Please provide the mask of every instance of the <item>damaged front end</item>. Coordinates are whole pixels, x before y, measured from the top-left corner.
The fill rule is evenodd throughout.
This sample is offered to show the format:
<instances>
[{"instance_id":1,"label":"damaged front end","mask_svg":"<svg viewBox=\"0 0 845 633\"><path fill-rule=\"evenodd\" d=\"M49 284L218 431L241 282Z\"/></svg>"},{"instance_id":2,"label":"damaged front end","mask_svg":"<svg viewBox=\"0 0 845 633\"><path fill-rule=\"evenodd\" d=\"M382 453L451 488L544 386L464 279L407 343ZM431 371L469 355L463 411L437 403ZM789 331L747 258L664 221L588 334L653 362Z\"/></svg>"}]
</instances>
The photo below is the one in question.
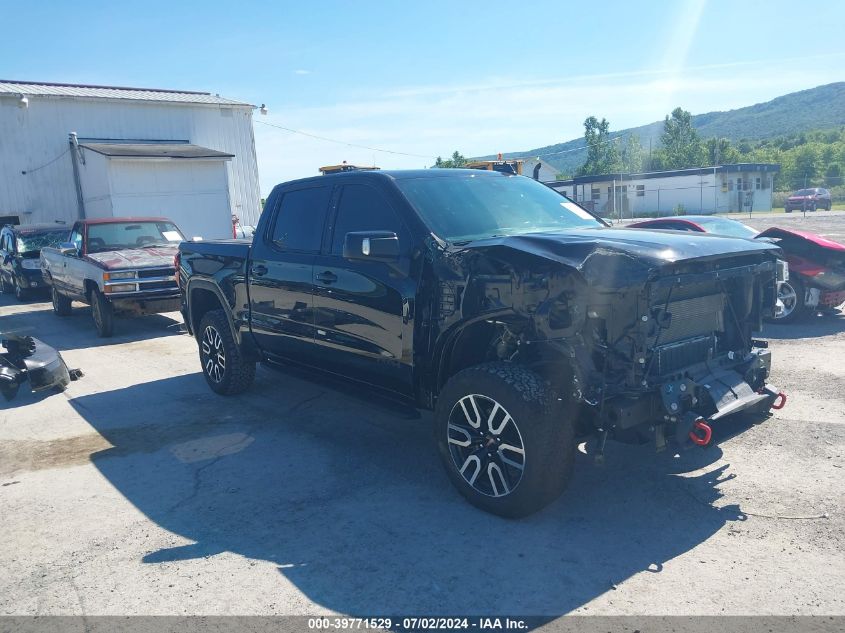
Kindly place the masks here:
<instances>
[{"instance_id":1,"label":"damaged front end","mask_svg":"<svg viewBox=\"0 0 845 633\"><path fill-rule=\"evenodd\" d=\"M594 365L588 391L595 427L601 435L629 441L653 440L659 450L672 440L681 447L708 444L710 437L709 423L744 410L764 413L786 401L767 381L771 367L771 356L766 343L752 337L752 333L761 329L761 320L774 303L775 269L771 261L751 262L740 260L720 263L692 263L666 274L658 271L625 309L608 303L588 307L588 321Z\"/></svg>"},{"instance_id":2,"label":"damaged front end","mask_svg":"<svg viewBox=\"0 0 845 633\"><path fill-rule=\"evenodd\" d=\"M487 344L486 360L494 358L525 364L545 377L566 400L578 406L580 434L598 436L597 455L601 455L607 438L636 443L652 441L660 451L672 443L685 448L710 442L710 423L742 411L764 414L785 404L785 397L767 382L772 362L766 342L753 338L777 304L777 249L747 240L702 237L682 238L661 233L632 237L630 230L600 229L569 236L534 235L487 240L453 254L449 259L457 276L465 274L465 283L450 284L452 296L442 293L455 316L440 312L447 330L451 321L486 323L486 333L476 326L472 335L458 328L450 357L460 356L461 349Z\"/></svg>"},{"instance_id":3,"label":"damaged front end","mask_svg":"<svg viewBox=\"0 0 845 633\"><path fill-rule=\"evenodd\" d=\"M22 386L28 385L29 391L36 392L55 388L62 390L72 381L79 379L83 375L80 369L69 369L58 351L33 337L5 334L0 341L3 349L0 353L0 393L7 402L14 399Z\"/></svg>"}]
</instances>

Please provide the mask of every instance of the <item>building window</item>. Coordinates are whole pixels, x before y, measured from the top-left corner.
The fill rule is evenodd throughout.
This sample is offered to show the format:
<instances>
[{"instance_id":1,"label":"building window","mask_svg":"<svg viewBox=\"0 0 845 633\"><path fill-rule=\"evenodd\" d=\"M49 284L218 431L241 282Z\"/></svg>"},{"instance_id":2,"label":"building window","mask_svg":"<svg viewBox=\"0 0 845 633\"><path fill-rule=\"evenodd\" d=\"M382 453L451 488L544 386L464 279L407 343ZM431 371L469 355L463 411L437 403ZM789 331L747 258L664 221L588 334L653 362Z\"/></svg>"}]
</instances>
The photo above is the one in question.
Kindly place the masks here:
<instances>
[{"instance_id":1,"label":"building window","mask_svg":"<svg viewBox=\"0 0 845 633\"><path fill-rule=\"evenodd\" d=\"M639 197L644 197L645 195L645 185L636 185L636 196Z\"/></svg>"},{"instance_id":2,"label":"building window","mask_svg":"<svg viewBox=\"0 0 845 633\"><path fill-rule=\"evenodd\" d=\"M761 188L761 177L756 177L755 182L755 189L760 190Z\"/></svg>"},{"instance_id":3,"label":"building window","mask_svg":"<svg viewBox=\"0 0 845 633\"><path fill-rule=\"evenodd\" d=\"M594 201L598 201L600 198L600 189L598 188L592 188L591 191L591 199Z\"/></svg>"},{"instance_id":4,"label":"building window","mask_svg":"<svg viewBox=\"0 0 845 633\"><path fill-rule=\"evenodd\" d=\"M743 178L739 177L736 182L736 190L739 191L743 190Z\"/></svg>"},{"instance_id":5,"label":"building window","mask_svg":"<svg viewBox=\"0 0 845 633\"><path fill-rule=\"evenodd\" d=\"M732 179L729 179L728 182L728 191L733 191L734 187L734 183Z\"/></svg>"}]
</instances>

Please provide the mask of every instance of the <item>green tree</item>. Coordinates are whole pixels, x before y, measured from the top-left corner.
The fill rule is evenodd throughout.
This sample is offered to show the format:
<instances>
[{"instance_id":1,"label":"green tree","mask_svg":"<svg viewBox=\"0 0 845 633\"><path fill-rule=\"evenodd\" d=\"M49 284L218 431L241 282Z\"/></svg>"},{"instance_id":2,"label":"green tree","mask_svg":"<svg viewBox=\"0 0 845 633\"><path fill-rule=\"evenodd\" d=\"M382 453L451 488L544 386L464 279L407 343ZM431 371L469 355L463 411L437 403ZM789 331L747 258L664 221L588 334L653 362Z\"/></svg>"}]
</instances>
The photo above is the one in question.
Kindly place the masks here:
<instances>
[{"instance_id":1,"label":"green tree","mask_svg":"<svg viewBox=\"0 0 845 633\"><path fill-rule=\"evenodd\" d=\"M434 167L437 168L462 168L469 162L466 158L456 150L452 155L450 159L444 160L439 156L436 159Z\"/></svg>"},{"instance_id":2,"label":"green tree","mask_svg":"<svg viewBox=\"0 0 845 633\"><path fill-rule=\"evenodd\" d=\"M661 136L661 145L660 156L663 169L680 169L701 166L703 159L703 146L696 131L692 126L690 113L679 107L672 111L671 116L667 115L664 121L664 130Z\"/></svg>"},{"instance_id":3,"label":"green tree","mask_svg":"<svg viewBox=\"0 0 845 633\"><path fill-rule=\"evenodd\" d=\"M812 185L815 178L818 172L818 154L813 144L806 143L797 147L792 158L790 180L792 188L798 188Z\"/></svg>"},{"instance_id":4,"label":"green tree","mask_svg":"<svg viewBox=\"0 0 845 633\"><path fill-rule=\"evenodd\" d=\"M594 175L610 173L618 168L619 158L618 149L609 137L609 122L603 118L600 122L595 116L590 116L584 121L585 133L584 137L586 142L587 152L587 158L585 162L577 171L577 175Z\"/></svg>"},{"instance_id":5,"label":"green tree","mask_svg":"<svg viewBox=\"0 0 845 633\"><path fill-rule=\"evenodd\" d=\"M735 163L740 161L740 151L731 146L730 140L726 138L720 138L712 137L705 140L704 147L705 161L708 165L713 165Z\"/></svg>"},{"instance_id":6,"label":"green tree","mask_svg":"<svg viewBox=\"0 0 845 633\"><path fill-rule=\"evenodd\" d=\"M625 173L638 173L646 170L647 157L646 153L641 144L639 136L630 133L620 145L619 158L619 170Z\"/></svg>"}]
</instances>

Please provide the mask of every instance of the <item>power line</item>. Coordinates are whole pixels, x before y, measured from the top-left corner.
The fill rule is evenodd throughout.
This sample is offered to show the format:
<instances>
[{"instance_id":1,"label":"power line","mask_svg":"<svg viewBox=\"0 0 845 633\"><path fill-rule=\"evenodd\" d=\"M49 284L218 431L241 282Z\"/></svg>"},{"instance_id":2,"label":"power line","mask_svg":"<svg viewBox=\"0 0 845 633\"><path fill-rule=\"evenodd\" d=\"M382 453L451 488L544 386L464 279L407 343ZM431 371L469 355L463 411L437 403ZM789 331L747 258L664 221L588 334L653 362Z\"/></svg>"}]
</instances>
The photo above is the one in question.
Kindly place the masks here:
<instances>
[{"instance_id":1,"label":"power line","mask_svg":"<svg viewBox=\"0 0 845 633\"><path fill-rule=\"evenodd\" d=\"M40 166L30 169L26 170L22 170L21 174L26 175L34 172L44 168L56 162L57 161L70 151L70 146L60 154L51 160L44 164Z\"/></svg>"},{"instance_id":2,"label":"power line","mask_svg":"<svg viewBox=\"0 0 845 633\"><path fill-rule=\"evenodd\" d=\"M335 143L341 145L385 153L426 159L431 160L436 160L436 157L392 150L382 149L361 144L357 144L305 132L284 126L256 119L256 122L292 133L327 142ZM541 153L537 155L541 158L563 154L577 152L586 150L590 147L586 145L581 147L571 148L549 153ZM631 135L631 133L619 135L605 140L598 143L598 145L602 145L613 142ZM525 158L534 159L535 155L529 156L507 156L505 160L527 159Z\"/></svg>"},{"instance_id":3,"label":"power line","mask_svg":"<svg viewBox=\"0 0 845 633\"><path fill-rule=\"evenodd\" d=\"M309 133L256 119L257 122L261 124L304 136L323 141L366 150L390 154L421 158L429 160L436 160L436 157L398 151L383 149L344 141L321 136Z\"/></svg>"},{"instance_id":4,"label":"power line","mask_svg":"<svg viewBox=\"0 0 845 633\"><path fill-rule=\"evenodd\" d=\"M505 158L509 160L522 159L532 159L536 157L543 158L550 156L554 156L559 154L570 153L589 149L590 146L586 145L580 147L567 149L549 153L541 153L523 156L510 156ZM597 143L597 145L603 145L632 135L634 133L629 133L627 134L621 134Z\"/></svg>"}]
</instances>

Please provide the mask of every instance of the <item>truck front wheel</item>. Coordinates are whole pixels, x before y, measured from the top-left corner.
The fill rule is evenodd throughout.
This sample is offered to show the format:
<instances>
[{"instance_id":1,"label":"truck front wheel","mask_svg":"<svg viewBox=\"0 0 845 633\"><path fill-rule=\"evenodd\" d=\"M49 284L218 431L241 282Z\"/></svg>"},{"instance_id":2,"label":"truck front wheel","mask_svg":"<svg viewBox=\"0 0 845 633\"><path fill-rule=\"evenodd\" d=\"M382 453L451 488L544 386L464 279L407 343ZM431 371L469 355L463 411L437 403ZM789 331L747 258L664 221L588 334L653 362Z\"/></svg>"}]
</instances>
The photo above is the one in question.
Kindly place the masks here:
<instances>
[{"instance_id":1,"label":"truck front wheel","mask_svg":"<svg viewBox=\"0 0 845 633\"><path fill-rule=\"evenodd\" d=\"M113 336L114 311L113 304L104 297L99 291L95 289L91 293L91 300L92 314L98 336L105 338Z\"/></svg>"},{"instance_id":2,"label":"truck front wheel","mask_svg":"<svg viewBox=\"0 0 845 633\"><path fill-rule=\"evenodd\" d=\"M574 460L574 423L562 400L557 399L538 375L523 367L505 362L494 362L471 367L458 373L449 380L439 395L435 411L436 440L441 458L452 482L469 502L484 510L504 517L515 518L526 516L546 506L563 492L570 478Z\"/></svg>"},{"instance_id":3,"label":"truck front wheel","mask_svg":"<svg viewBox=\"0 0 845 633\"><path fill-rule=\"evenodd\" d=\"M211 310L203 316L198 330L199 340L199 354L204 377L213 391L222 395L233 395L241 393L248 389L254 380L256 369L256 363L245 359L234 339L227 317L223 310Z\"/></svg>"}]
</instances>

